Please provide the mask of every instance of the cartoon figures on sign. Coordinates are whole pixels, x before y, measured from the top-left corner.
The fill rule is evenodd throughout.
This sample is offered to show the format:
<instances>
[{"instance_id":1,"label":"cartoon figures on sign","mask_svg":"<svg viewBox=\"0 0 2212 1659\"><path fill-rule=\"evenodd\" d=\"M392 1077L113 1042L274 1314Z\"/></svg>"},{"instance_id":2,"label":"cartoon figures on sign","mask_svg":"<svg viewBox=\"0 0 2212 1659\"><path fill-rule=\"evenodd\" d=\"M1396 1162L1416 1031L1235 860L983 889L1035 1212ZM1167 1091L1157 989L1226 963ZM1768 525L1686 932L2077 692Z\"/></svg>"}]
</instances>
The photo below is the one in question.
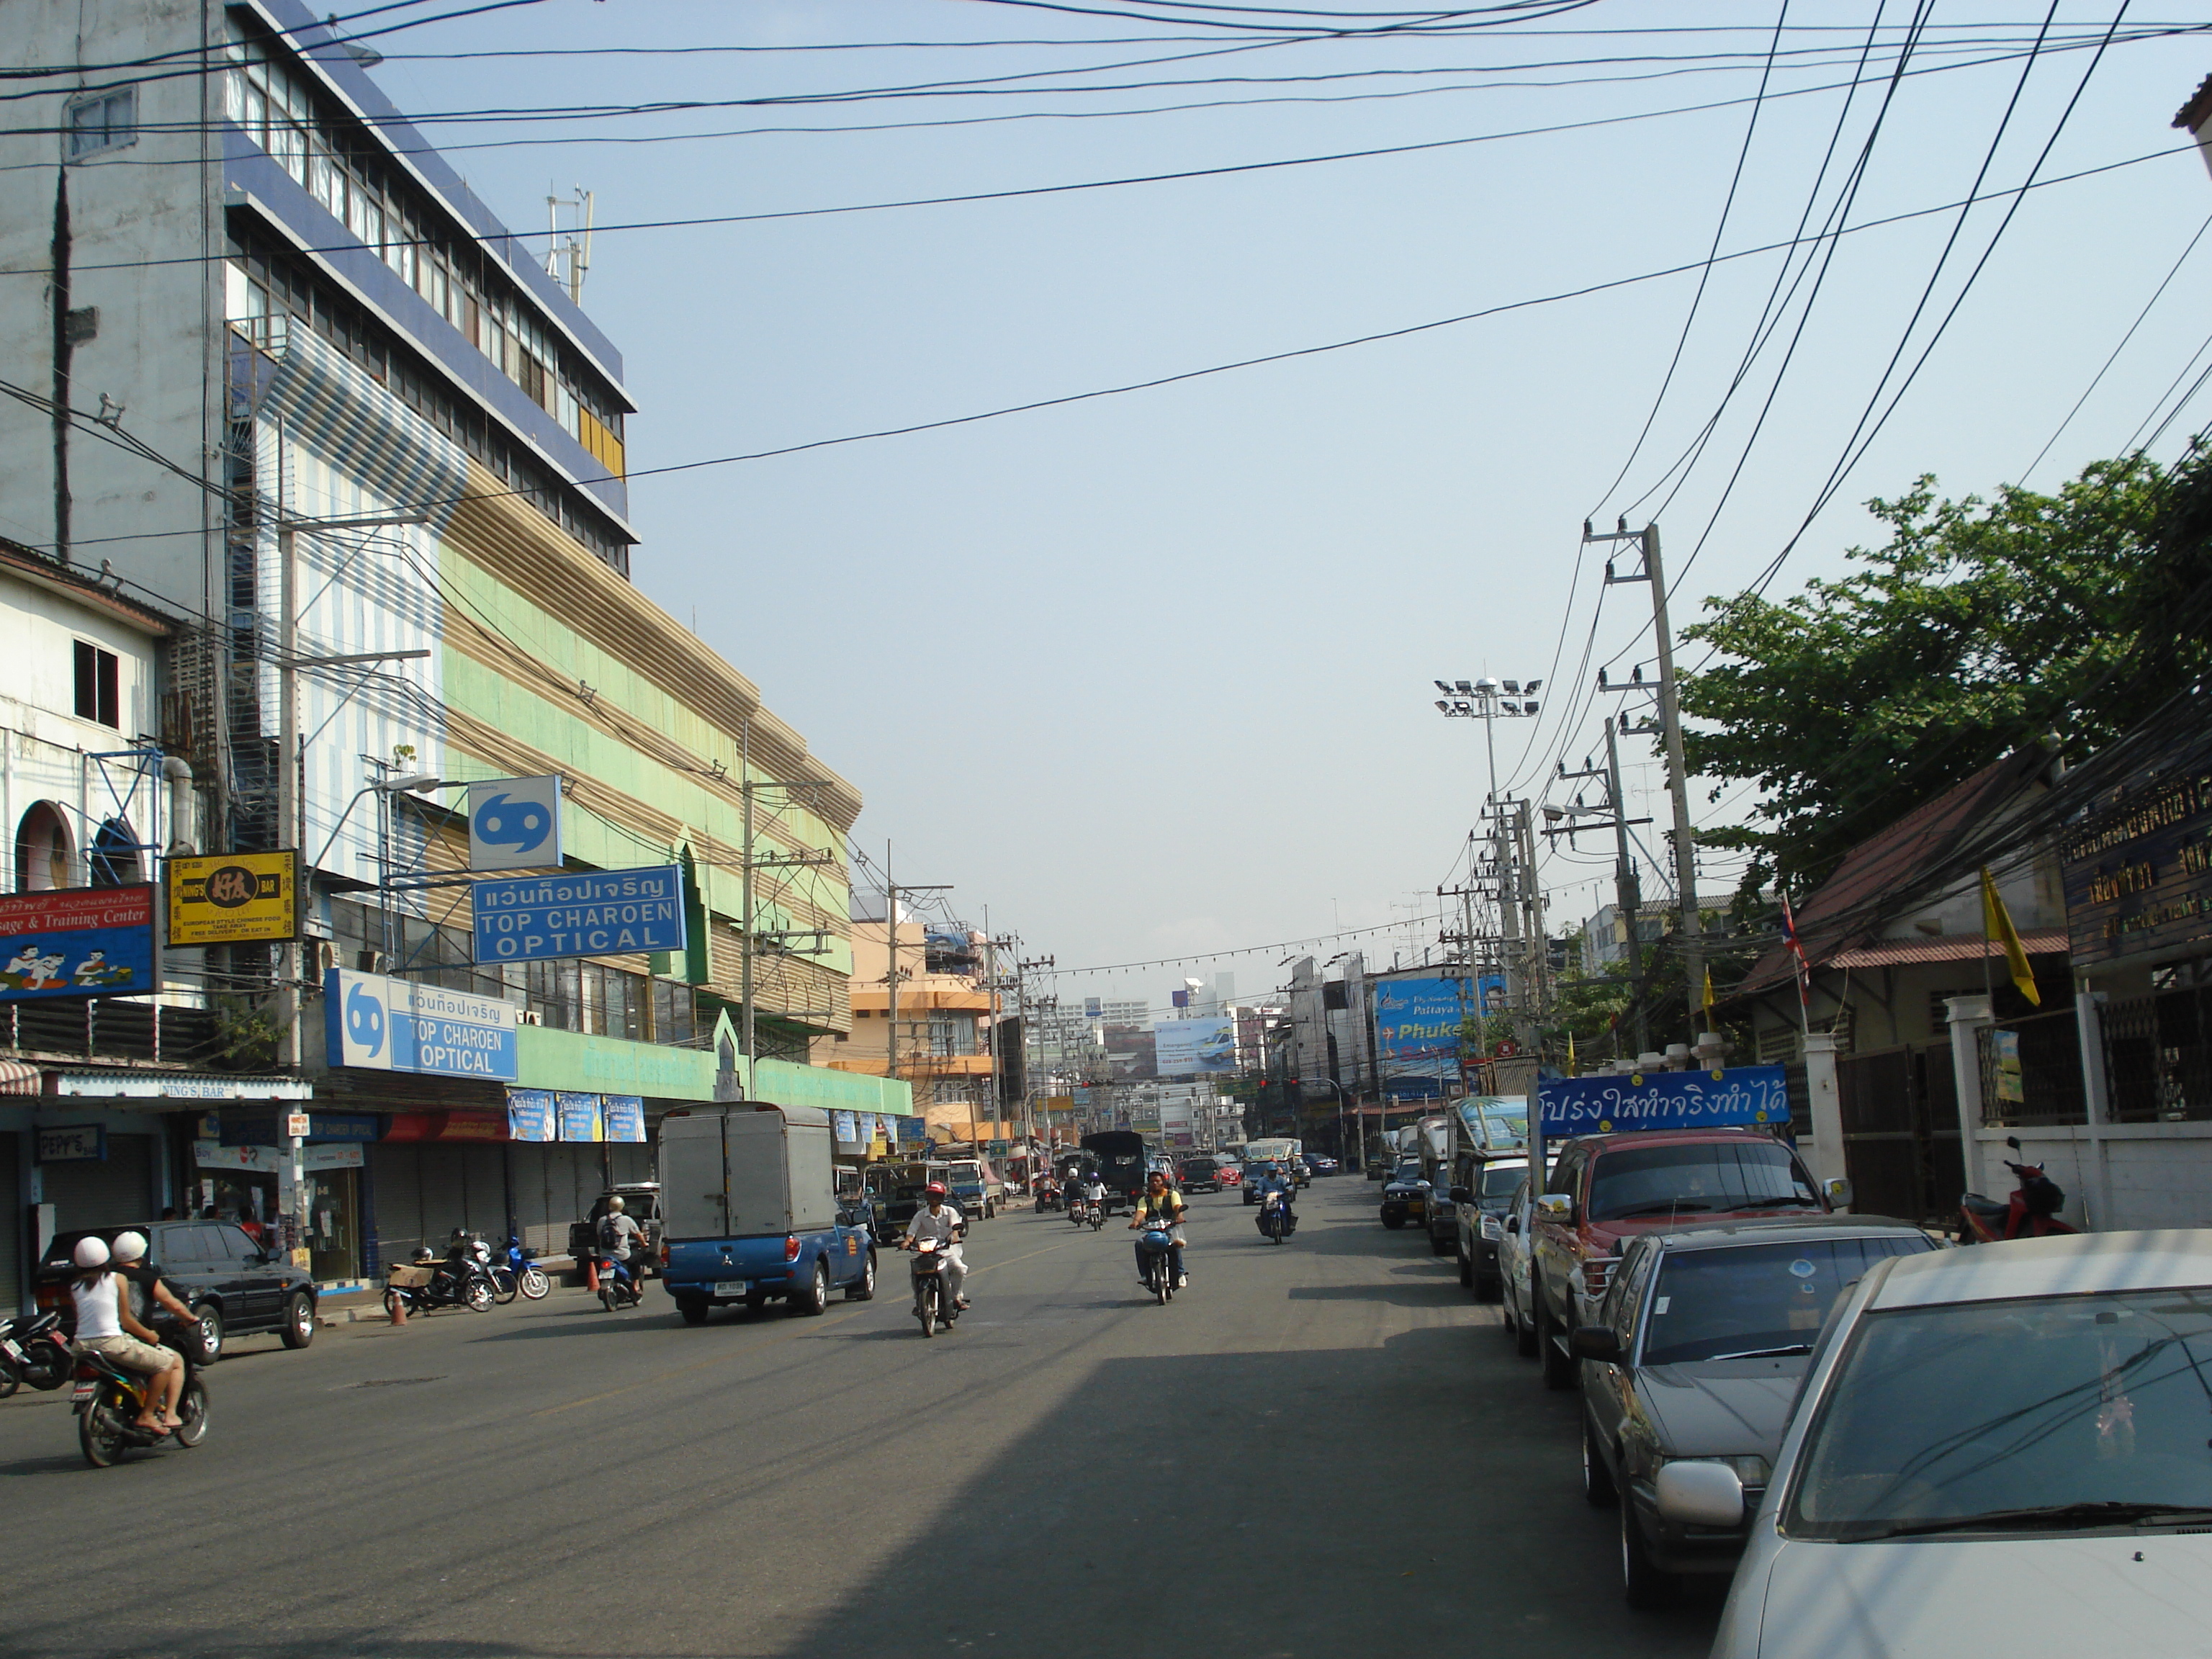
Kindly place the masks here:
<instances>
[{"instance_id":1,"label":"cartoon figures on sign","mask_svg":"<svg viewBox=\"0 0 2212 1659\"><path fill-rule=\"evenodd\" d=\"M106 988L126 984L136 976L129 965L109 962L104 949L92 949L66 976L62 970L68 954L64 951L45 951L36 940L22 945L0 973L0 987L17 992L54 992Z\"/></svg>"}]
</instances>

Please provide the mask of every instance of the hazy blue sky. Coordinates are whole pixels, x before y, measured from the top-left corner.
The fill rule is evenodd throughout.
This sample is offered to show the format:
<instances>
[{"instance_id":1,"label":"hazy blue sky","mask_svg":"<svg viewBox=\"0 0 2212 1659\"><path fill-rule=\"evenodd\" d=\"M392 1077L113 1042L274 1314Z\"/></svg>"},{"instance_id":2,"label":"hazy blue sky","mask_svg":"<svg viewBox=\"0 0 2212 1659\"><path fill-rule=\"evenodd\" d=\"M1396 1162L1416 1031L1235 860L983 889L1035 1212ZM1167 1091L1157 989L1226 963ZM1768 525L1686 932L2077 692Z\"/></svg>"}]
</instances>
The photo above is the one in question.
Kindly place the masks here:
<instances>
[{"instance_id":1,"label":"hazy blue sky","mask_svg":"<svg viewBox=\"0 0 2212 1659\"><path fill-rule=\"evenodd\" d=\"M1696 271L1389 341L1038 413L636 483L636 581L736 663L868 800L856 837L909 880L955 883L954 907L1071 967L1237 947L1431 914L1485 789L1480 727L1437 716L1431 677L1545 677L1544 717L1499 729L1499 769L1523 785L1595 748L1601 709L1582 695L1599 662L1649 660L1647 590L1601 587L1577 545L1583 517L1655 511L1662 476L1715 412L1783 263L1775 252L1717 265L1650 436L1616 490L1690 310ZM512 225L542 228L547 190L594 189L601 222L793 210L1015 189L1451 140L1734 100L1726 107L1358 160L1000 201L599 236L584 303L628 355L633 467L647 468L986 410L1396 328L1702 261L1728 196L1779 5L1610 1L1525 27L1459 37L1297 43L983 89L549 124L432 125L447 146L555 137L552 145L458 149L457 164ZM413 112L847 94L1215 52L1222 32L982 3L550 2L386 38L380 82ZM1777 592L1829 573L1873 527L1858 504L1930 471L1959 495L2019 481L2212 210L2212 179L2191 153L2030 192L1908 394L1784 567ZM1682 627L1705 597L1742 586L1795 535L1845 446L1958 221L1944 213L1841 238L1756 446L1715 516L1799 319L1808 280L1662 520ZM1958 202L1985 161L2041 9L1937 3L1911 67L1896 91L1848 216L1852 224ZM1792 237L1844 105L1840 84L1877 7L1799 1L1750 146L1720 246L1731 252ZM2170 118L2212 64L2200 34L2114 44L2041 163L2046 178L2176 148ZM2027 483L2047 485L2126 444L2204 341L2212 246L2201 246ZM1982 189L2021 184L2081 87L2091 51L2060 50L2036 61ZM405 56L490 50L1116 39L1126 43L467 59ZM1989 245L2010 198L1971 214L1902 363L1908 369ZM1610 896L1610 858L1595 849L1547 865L1558 926ZM1814 216L1823 223L1888 88L1859 88ZM1164 1003L1182 969L1062 981L1061 994L1147 994ZM969 124L610 144L591 137L918 123ZM2068 0L2053 40L2094 42L2113 13ZM1279 952L1221 962L1248 995L1279 982ZM1639 750L1631 805L1663 817L1657 770ZM1070 117L1227 98L1306 100L1156 114ZM1876 67L1886 76L1911 6L1890 0ZM2209 398L2166 429L2164 455L2212 410Z\"/></svg>"}]
</instances>

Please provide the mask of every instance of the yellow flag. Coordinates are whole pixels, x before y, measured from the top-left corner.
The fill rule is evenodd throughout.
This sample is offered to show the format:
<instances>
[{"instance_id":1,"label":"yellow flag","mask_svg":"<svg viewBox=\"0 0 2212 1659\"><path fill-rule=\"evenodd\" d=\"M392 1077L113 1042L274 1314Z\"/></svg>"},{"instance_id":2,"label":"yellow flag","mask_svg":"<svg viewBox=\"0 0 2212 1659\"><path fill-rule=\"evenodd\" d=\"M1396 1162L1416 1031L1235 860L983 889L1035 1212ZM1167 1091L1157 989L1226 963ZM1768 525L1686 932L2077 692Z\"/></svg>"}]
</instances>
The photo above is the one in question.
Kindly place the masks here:
<instances>
[{"instance_id":1,"label":"yellow flag","mask_svg":"<svg viewBox=\"0 0 2212 1659\"><path fill-rule=\"evenodd\" d=\"M1575 1039L1571 1030L1568 1034L1567 1054L1567 1073L1570 1077L1579 1076L1576 1055Z\"/></svg>"},{"instance_id":2,"label":"yellow flag","mask_svg":"<svg viewBox=\"0 0 2212 1659\"><path fill-rule=\"evenodd\" d=\"M1710 1011L1716 1004L1717 1000L1711 970L1709 966L1705 971L1702 1001L1702 1006Z\"/></svg>"},{"instance_id":3,"label":"yellow flag","mask_svg":"<svg viewBox=\"0 0 2212 1659\"><path fill-rule=\"evenodd\" d=\"M1981 881L1985 939L2002 945L2008 966L2008 975L2028 1002L2039 1006L2040 996L2022 942L2002 901L1988 866L1981 867Z\"/></svg>"}]
</instances>

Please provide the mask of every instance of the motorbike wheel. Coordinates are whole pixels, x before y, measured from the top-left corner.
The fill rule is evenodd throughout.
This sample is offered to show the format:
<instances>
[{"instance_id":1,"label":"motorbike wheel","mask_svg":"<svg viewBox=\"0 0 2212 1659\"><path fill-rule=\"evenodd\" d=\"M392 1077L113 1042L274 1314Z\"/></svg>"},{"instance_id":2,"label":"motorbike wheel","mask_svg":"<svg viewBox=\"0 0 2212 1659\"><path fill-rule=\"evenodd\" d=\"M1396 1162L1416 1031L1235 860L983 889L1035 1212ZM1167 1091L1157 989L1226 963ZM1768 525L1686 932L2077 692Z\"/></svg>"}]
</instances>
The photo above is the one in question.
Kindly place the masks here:
<instances>
[{"instance_id":1,"label":"motorbike wheel","mask_svg":"<svg viewBox=\"0 0 2212 1659\"><path fill-rule=\"evenodd\" d=\"M921 1322L925 1338L933 1338L939 1324L937 1286L925 1284L917 1292L916 1316Z\"/></svg>"},{"instance_id":2,"label":"motorbike wheel","mask_svg":"<svg viewBox=\"0 0 2212 1659\"><path fill-rule=\"evenodd\" d=\"M112 1385L102 1385L78 1414L80 1446L86 1461L95 1468L111 1468L119 1458L124 1449L125 1430L120 1409L112 1399Z\"/></svg>"},{"instance_id":3,"label":"motorbike wheel","mask_svg":"<svg viewBox=\"0 0 2212 1659\"><path fill-rule=\"evenodd\" d=\"M45 1340L33 1345L27 1352L27 1362L21 1378L34 1389L42 1392L56 1390L69 1380L74 1369L72 1357L65 1347L57 1341Z\"/></svg>"},{"instance_id":4,"label":"motorbike wheel","mask_svg":"<svg viewBox=\"0 0 2212 1659\"><path fill-rule=\"evenodd\" d=\"M463 1300L471 1311L479 1312L489 1311L494 1304L495 1292L489 1281L481 1277L471 1277L463 1293Z\"/></svg>"},{"instance_id":5,"label":"motorbike wheel","mask_svg":"<svg viewBox=\"0 0 2212 1659\"><path fill-rule=\"evenodd\" d=\"M616 1284L611 1273L601 1278L599 1297L604 1310L611 1313L617 1310L617 1305Z\"/></svg>"},{"instance_id":6,"label":"motorbike wheel","mask_svg":"<svg viewBox=\"0 0 2212 1659\"><path fill-rule=\"evenodd\" d=\"M0 1401L12 1396L18 1389L21 1381L13 1364L0 1359Z\"/></svg>"},{"instance_id":7,"label":"motorbike wheel","mask_svg":"<svg viewBox=\"0 0 2212 1659\"><path fill-rule=\"evenodd\" d=\"M207 1431L210 1407L205 1385L196 1376L188 1378L179 1401L178 1414L184 1419L182 1425L173 1431L171 1437L176 1444L188 1449L200 1444Z\"/></svg>"},{"instance_id":8,"label":"motorbike wheel","mask_svg":"<svg viewBox=\"0 0 2212 1659\"><path fill-rule=\"evenodd\" d=\"M495 1288L494 1299L500 1305L507 1305L515 1299L520 1288L517 1278L510 1272L495 1275L493 1281Z\"/></svg>"},{"instance_id":9,"label":"motorbike wheel","mask_svg":"<svg viewBox=\"0 0 2212 1659\"><path fill-rule=\"evenodd\" d=\"M1163 1261L1155 1261L1152 1269L1153 1289L1158 1304L1164 1306L1171 1300L1173 1293L1173 1276Z\"/></svg>"},{"instance_id":10,"label":"motorbike wheel","mask_svg":"<svg viewBox=\"0 0 2212 1659\"><path fill-rule=\"evenodd\" d=\"M527 1266L519 1276L518 1282L521 1294L526 1298L532 1300L543 1299L550 1291L550 1277L543 1270L533 1263Z\"/></svg>"}]
</instances>

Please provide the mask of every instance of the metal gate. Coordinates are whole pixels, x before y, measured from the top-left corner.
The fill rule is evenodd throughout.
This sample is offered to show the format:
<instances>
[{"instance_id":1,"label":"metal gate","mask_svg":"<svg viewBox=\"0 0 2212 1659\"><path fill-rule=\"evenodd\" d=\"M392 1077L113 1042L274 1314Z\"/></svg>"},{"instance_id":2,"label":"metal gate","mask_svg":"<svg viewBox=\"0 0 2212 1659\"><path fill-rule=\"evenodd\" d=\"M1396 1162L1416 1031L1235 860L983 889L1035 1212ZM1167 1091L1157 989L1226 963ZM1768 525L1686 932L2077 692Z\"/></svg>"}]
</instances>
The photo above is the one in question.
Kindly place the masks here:
<instances>
[{"instance_id":1,"label":"metal gate","mask_svg":"<svg viewBox=\"0 0 2212 1659\"><path fill-rule=\"evenodd\" d=\"M1837 1071L1847 1173L1854 1186L1854 1210L1919 1222L1938 1221L1954 1214L1965 1179L1950 1048L1947 1046L1907 1046L1838 1060Z\"/></svg>"},{"instance_id":2,"label":"metal gate","mask_svg":"<svg viewBox=\"0 0 2212 1659\"><path fill-rule=\"evenodd\" d=\"M147 1221L157 1213L153 1188L155 1139L152 1135L108 1133L106 1159L58 1162L42 1165L43 1200L55 1206L55 1226L58 1232Z\"/></svg>"}]
</instances>

